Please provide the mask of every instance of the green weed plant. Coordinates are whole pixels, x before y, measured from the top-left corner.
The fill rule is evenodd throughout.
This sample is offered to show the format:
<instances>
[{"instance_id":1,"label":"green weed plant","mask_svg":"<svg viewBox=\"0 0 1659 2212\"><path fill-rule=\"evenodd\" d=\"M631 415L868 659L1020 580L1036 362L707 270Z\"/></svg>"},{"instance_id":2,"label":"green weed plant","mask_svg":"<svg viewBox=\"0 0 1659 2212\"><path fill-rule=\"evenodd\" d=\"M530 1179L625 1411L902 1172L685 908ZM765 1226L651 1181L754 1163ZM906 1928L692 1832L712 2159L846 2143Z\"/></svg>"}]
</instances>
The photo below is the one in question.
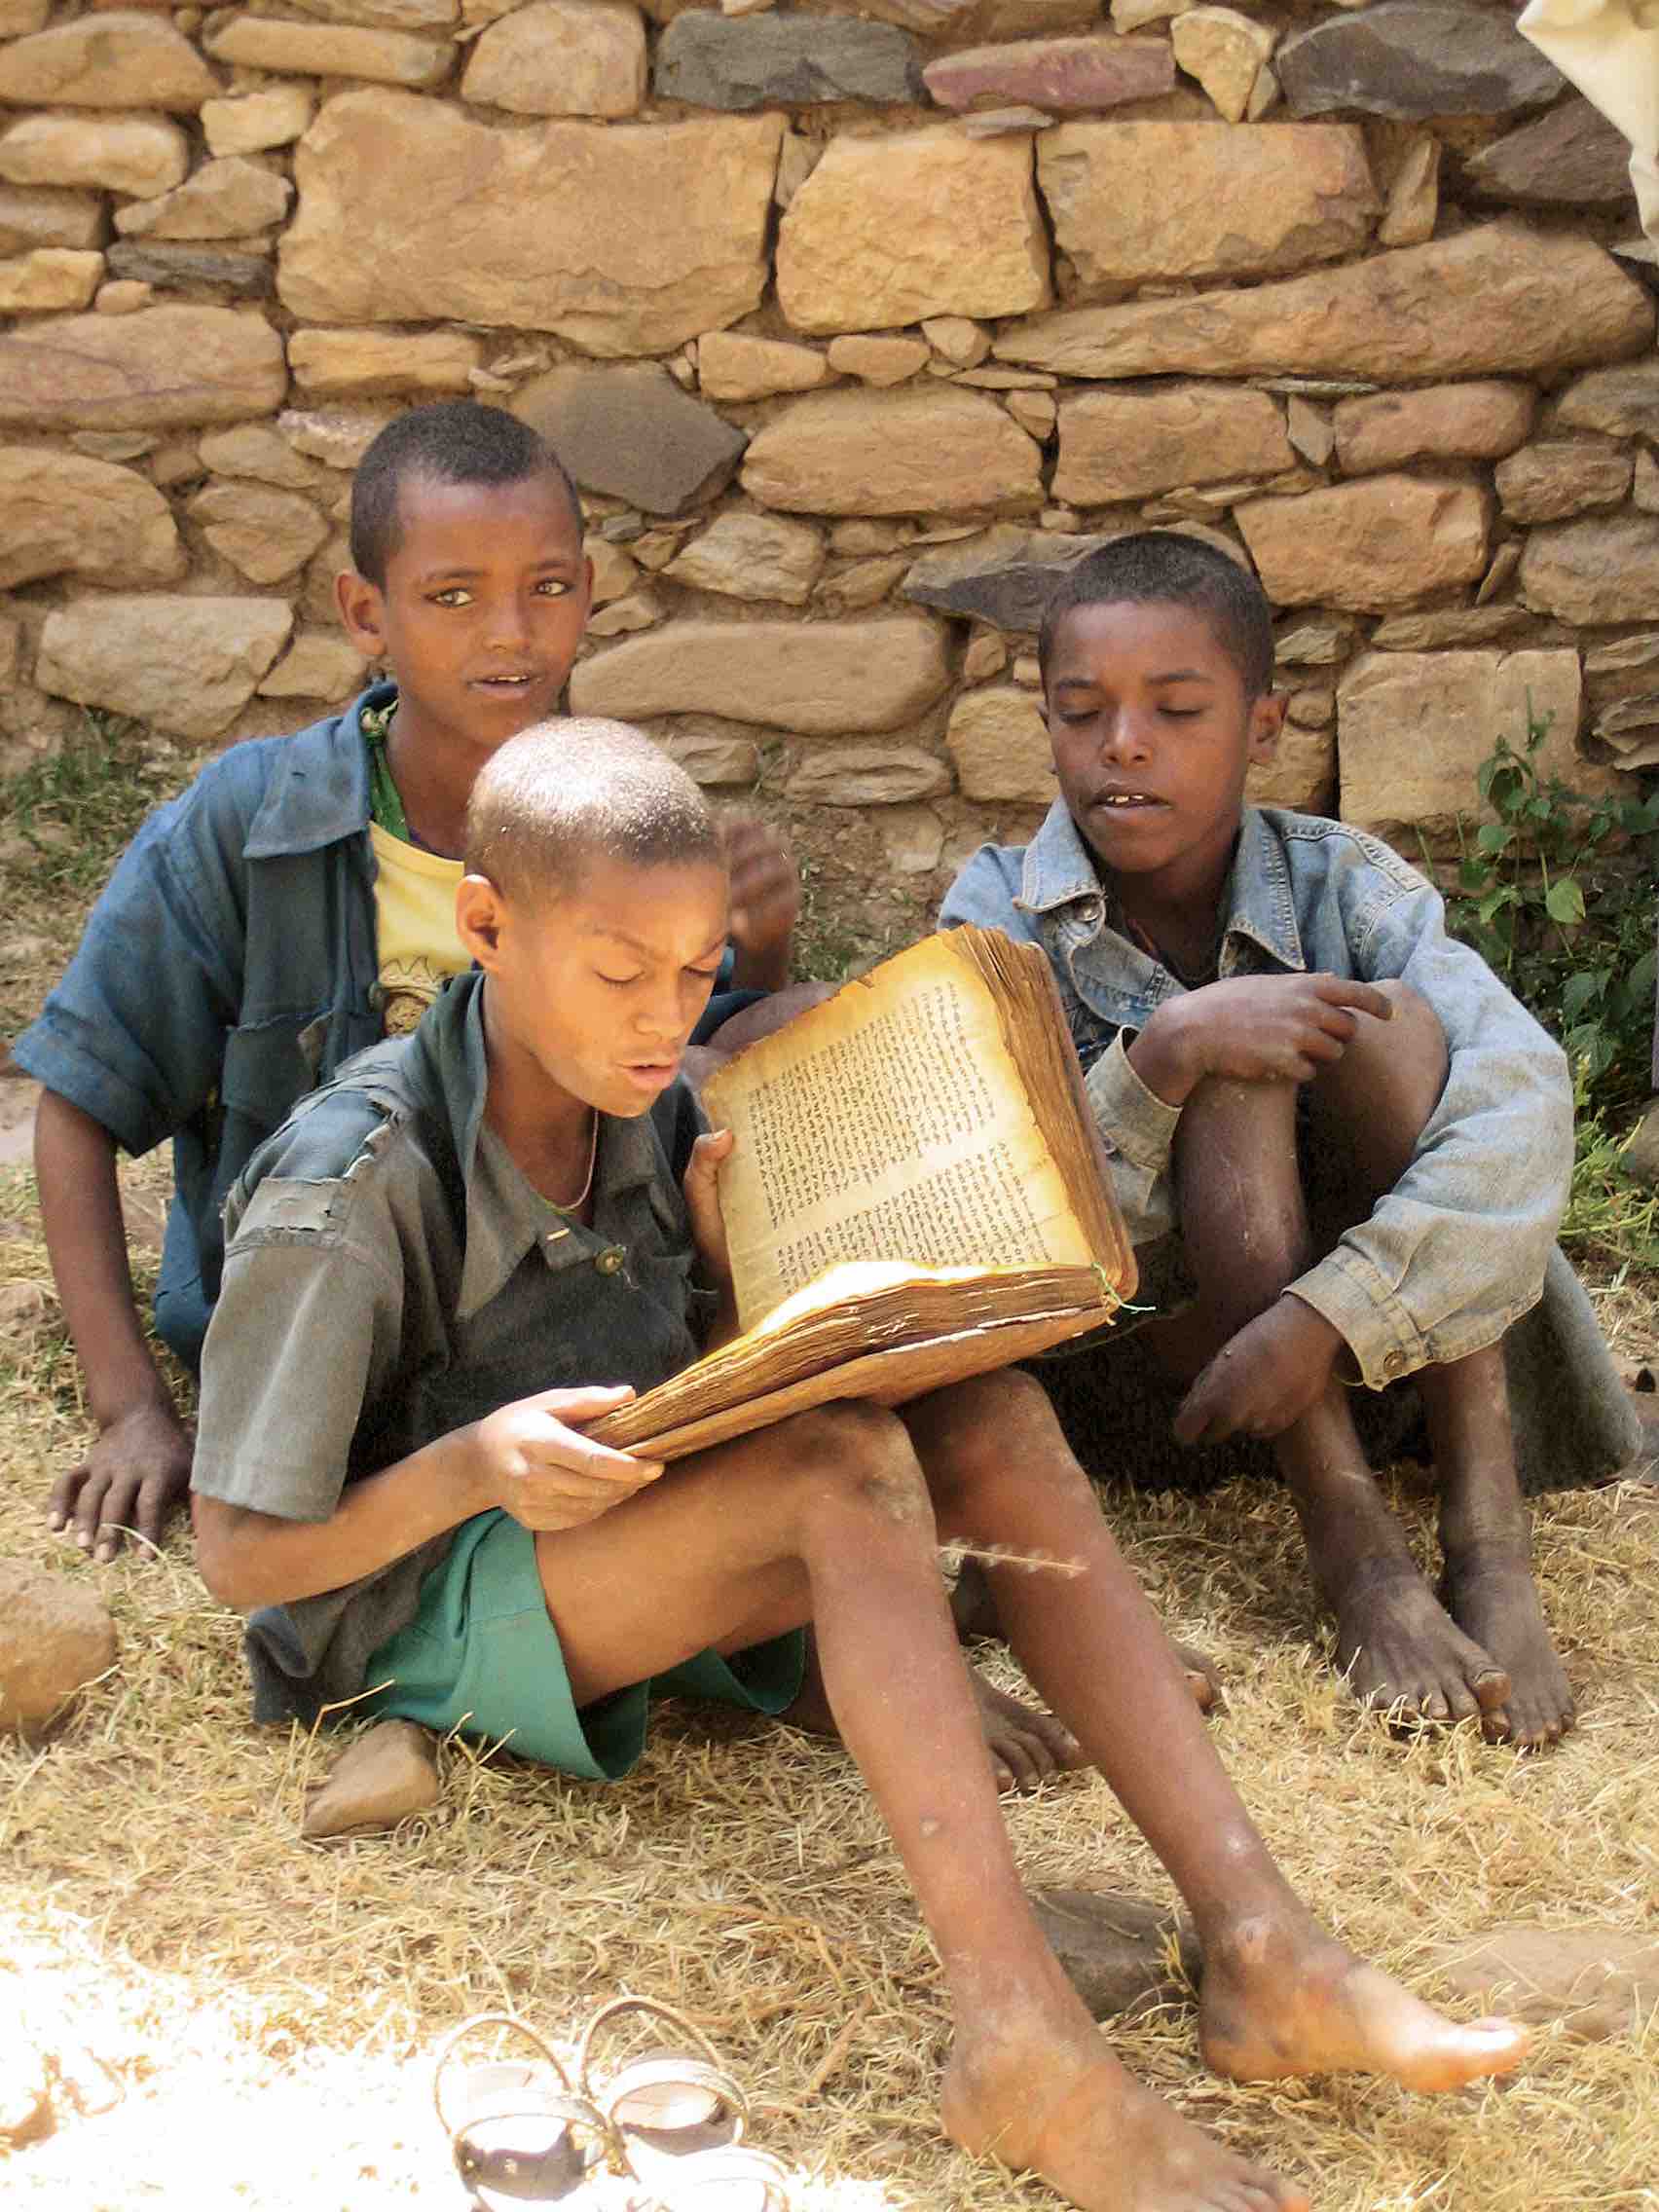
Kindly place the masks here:
<instances>
[{"instance_id":1,"label":"green weed plant","mask_svg":"<svg viewBox=\"0 0 1659 2212\"><path fill-rule=\"evenodd\" d=\"M1537 758L1551 720L1534 713L1530 701L1526 741L1519 751L1502 738L1478 772L1478 789L1494 818L1460 835L1461 857L1447 915L1453 931L1477 948L1513 992L1562 1043L1577 1072L1586 1105L1613 1119L1648 1093L1655 999L1655 884L1659 877L1659 788L1642 799L1578 794L1556 774L1543 775Z\"/></svg>"}]
</instances>

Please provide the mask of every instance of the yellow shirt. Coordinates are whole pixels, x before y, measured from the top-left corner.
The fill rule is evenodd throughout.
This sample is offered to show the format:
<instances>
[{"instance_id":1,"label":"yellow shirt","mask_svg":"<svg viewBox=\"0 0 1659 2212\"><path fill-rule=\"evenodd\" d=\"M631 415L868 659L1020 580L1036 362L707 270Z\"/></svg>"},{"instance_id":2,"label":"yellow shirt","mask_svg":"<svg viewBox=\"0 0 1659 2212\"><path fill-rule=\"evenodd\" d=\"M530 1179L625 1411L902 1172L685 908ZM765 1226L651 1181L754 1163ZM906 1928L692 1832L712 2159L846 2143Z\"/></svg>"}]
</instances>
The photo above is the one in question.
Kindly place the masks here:
<instances>
[{"instance_id":1,"label":"yellow shirt","mask_svg":"<svg viewBox=\"0 0 1659 2212\"><path fill-rule=\"evenodd\" d=\"M386 1033L390 1037L411 1032L451 976L469 969L472 961L461 942L455 920L456 894L464 872L463 864L405 843L372 822L368 830L378 866L376 892L380 983L383 991Z\"/></svg>"}]
</instances>

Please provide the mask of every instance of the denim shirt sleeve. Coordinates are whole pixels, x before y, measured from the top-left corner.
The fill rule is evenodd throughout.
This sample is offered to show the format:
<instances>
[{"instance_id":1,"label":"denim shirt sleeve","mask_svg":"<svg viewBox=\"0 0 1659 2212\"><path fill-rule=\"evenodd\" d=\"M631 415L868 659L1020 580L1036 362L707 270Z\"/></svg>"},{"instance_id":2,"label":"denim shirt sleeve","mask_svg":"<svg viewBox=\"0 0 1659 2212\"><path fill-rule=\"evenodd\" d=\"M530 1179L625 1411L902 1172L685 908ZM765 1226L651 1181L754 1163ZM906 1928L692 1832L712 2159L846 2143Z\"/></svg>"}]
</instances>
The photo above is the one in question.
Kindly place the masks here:
<instances>
[{"instance_id":1,"label":"denim shirt sleeve","mask_svg":"<svg viewBox=\"0 0 1659 2212\"><path fill-rule=\"evenodd\" d=\"M1571 1093L1566 1055L1474 952L1447 935L1441 898L1413 870L1387 854L1391 866L1357 866L1343 877L1344 925L1353 973L1367 981L1399 977L1434 1009L1445 1031L1450 1062L1445 1088L1405 1173L1391 1192L1292 1288L1338 1329L1351 1349L1361 1380L1374 1388L1431 1364L1453 1362L1493 1343L1539 1298L1573 1162Z\"/></svg>"},{"instance_id":2,"label":"denim shirt sleeve","mask_svg":"<svg viewBox=\"0 0 1659 2212\"><path fill-rule=\"evenodd\" d=\"M245 914L237 880L248 822L238 778L219 762L183 796L152 814L119 864L90 918L80 945L38 1018L12 1048L19 1067L104 1125L129 1153L140 1156L201 1111L219 1083L226 1032L238 1020Z\"/></svg>"}]
</instances>

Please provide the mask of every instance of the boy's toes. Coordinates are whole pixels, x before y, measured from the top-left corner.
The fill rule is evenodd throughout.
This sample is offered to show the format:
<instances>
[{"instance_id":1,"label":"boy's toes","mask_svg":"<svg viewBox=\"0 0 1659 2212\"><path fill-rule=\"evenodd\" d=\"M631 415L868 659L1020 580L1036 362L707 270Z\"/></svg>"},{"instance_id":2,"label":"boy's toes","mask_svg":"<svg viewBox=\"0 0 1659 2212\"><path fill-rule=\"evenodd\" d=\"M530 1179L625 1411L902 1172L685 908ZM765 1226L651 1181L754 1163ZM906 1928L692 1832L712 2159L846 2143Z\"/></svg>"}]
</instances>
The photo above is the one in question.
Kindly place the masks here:
<instances>
[{"instance_id":1,"label":"boy's toes","mask_svg":"<svg viewBox=\"0 0 1659 2212\"><path fill-rule=\"evenodd\" d=\"M1084 1764L1084 1754L1075 1737L1055 1717L1045 1711L1027 1706L990 1683L975 1667L968 1670L988 1747L997 1775L999 1792L1028 1793L1056 1773Z\"/></svg>"},{"instance_id":2,"label":"boy's toes","mask_svg":"<svg viewBox=\"0 0 1659 2212\"><path fill-rule=\"evenodd\" d=\"M1198 1711L1206 1714L1226 1704L1219 1677L1213 1662L1197 1648L1171 1639L1172 1648L1186 1677L1190 1692Z\"/></svg>"}]
</instances>

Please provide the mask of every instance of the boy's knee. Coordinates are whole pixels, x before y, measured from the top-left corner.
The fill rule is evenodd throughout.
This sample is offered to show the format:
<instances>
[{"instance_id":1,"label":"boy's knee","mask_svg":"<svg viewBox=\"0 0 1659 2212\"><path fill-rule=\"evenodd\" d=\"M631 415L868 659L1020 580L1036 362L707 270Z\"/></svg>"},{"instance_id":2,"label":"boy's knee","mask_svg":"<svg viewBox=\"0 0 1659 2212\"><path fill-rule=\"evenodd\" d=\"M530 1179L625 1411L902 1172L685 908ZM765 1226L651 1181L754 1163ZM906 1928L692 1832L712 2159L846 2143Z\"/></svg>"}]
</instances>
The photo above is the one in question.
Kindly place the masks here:
<instances>
[{"instance_id":1,"label":"boy's knee","mask_svg":"<svg viewBox=\"0 0 1659 2212\"><path fill-rule=\"evenodd\" d=\"M787 1452L808 1512L873 1514L896 1525L931 1524L931 1505L925 1481L904 1427L893 1414L866 1401L841 1401L793 1418L787 1425Z\"/></svg>"}]
</instances>

